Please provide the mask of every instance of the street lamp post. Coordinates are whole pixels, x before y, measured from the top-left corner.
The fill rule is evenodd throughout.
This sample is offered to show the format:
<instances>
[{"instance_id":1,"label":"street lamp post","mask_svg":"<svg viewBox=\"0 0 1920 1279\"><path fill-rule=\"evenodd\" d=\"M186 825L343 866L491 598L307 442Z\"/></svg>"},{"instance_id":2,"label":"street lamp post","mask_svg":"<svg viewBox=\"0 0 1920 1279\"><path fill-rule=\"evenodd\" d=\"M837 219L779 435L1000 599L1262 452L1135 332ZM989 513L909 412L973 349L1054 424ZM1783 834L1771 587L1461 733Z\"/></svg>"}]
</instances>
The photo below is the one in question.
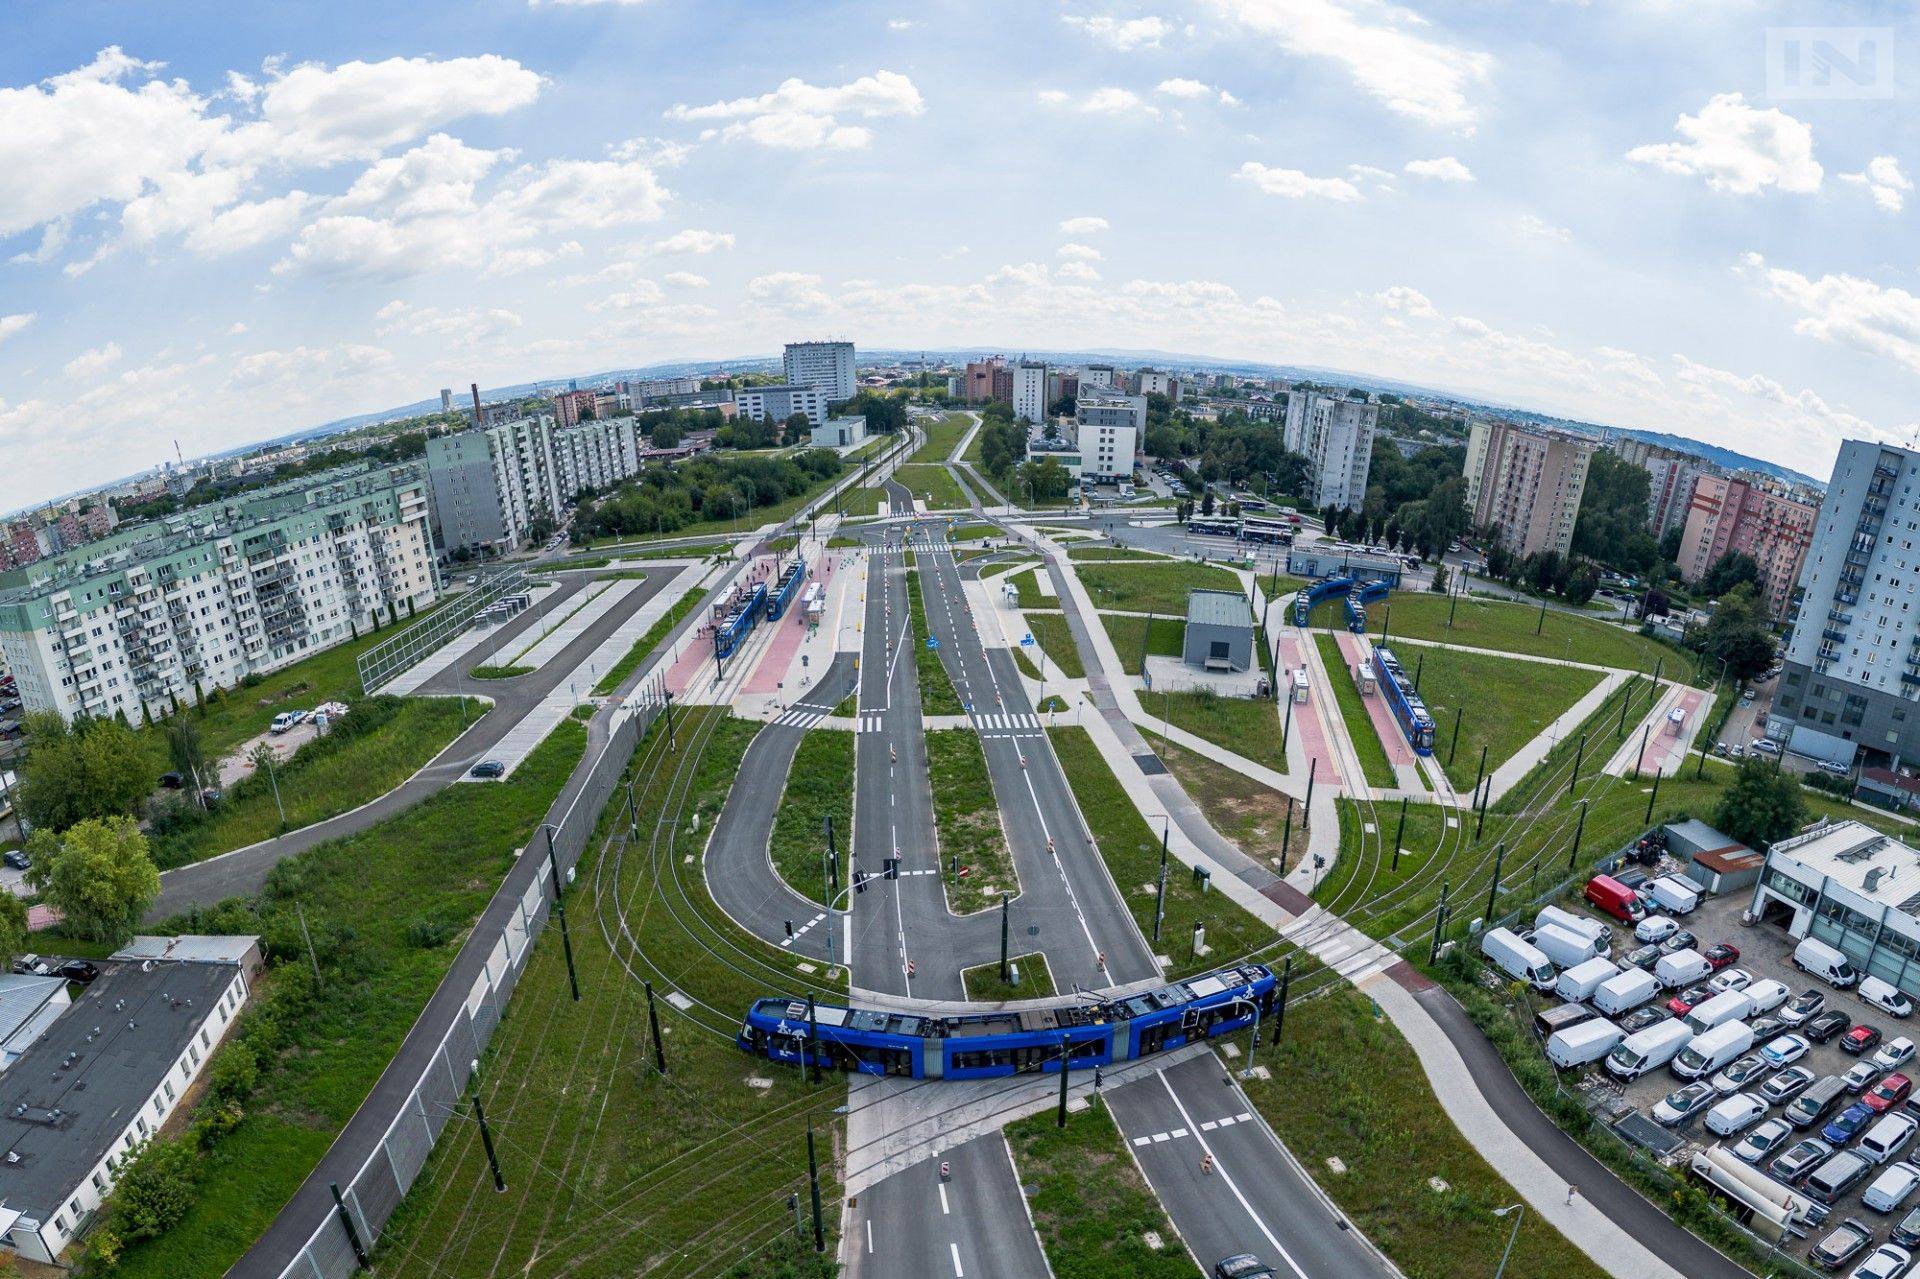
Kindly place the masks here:
<instances>
[{"instance_id":1,"label":"street lamp post","mask_svg":"<svg viewBox=\"0 0 1920 1279\"><path fill-rule=\"evenodd\" d=\"M1493 1216L1504 1218L1511 1214L1514 1218L1513 1225L1499 1264L1496 1270L1494 1279L1503 1279L1505 1268L1510 1258L1524 1214L1524 1204L1515 1204L1493 1210Z\"/></svg>"}]
</instances>

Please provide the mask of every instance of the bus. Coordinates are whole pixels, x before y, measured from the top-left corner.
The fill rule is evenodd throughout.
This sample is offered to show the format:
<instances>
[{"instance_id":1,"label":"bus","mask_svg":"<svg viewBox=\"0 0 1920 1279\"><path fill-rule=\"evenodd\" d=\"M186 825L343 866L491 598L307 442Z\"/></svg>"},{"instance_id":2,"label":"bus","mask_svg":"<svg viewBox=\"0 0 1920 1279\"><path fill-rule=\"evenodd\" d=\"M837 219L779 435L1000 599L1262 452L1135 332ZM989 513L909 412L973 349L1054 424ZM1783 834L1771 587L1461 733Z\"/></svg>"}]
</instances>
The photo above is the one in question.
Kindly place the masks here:
<instances>
[{"instance_id":1,"label":"bus","mask_svg":"<svg viewBox=\"0 0 1920 1279\"><path fill-rule=\"evenodd\" d=\"M1295 535L1292 523L1284 517L1252 516L1245 519L1242 526L1242 536L1249 542L1291 546Z\"/></svg>"},{"instance_id":2,"label":"bus","mask_svg":"<svg viewBox=\"0 0 1920 1279\"><path fill-rule=\"evenodd\" d=\"M1189 533L1195 534L1235 538L1239 539L1241 528L1240 521L1217 517L1194 517L1187 521L1186 528Z\"/></svg>"}]
</instances>

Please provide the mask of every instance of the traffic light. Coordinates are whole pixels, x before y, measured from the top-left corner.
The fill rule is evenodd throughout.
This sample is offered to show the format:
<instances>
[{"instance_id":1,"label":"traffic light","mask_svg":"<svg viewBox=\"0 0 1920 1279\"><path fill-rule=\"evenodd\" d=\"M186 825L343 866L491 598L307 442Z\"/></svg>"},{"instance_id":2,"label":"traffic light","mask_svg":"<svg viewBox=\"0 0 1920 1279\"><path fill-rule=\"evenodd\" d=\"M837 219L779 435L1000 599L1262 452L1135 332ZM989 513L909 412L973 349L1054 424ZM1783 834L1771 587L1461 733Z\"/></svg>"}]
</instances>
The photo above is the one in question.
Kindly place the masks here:
<instances>
[{"instance_id":1,"label":"traffic light","mask_svg":"<svg viewBox=\"0 0 1920 1279\"><path fill-rule=\"evenodd\" d=\"M891 881L897 881L899 869L899 859L890 857L883 860L883 867L885 878Z\"/></svg>"}]
</instances>

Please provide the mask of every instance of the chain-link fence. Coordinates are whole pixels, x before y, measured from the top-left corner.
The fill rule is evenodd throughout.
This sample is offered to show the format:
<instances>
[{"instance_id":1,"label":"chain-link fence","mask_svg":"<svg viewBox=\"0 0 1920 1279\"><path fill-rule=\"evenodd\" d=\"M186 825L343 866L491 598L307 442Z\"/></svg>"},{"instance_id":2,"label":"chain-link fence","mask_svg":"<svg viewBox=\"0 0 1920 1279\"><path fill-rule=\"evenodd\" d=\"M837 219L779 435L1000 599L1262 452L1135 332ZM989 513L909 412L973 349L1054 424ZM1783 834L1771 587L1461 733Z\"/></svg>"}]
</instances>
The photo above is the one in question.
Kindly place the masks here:
<instances>
[{"instance_id":1,"label":"chain-link fence","mask_svg":"<svg viewBox=\"0 0 1920 1279\"><path fill-rule=\"evenodd\" d=\"M408 629L359 655L356 662L362 692L369 695L461 633L479 612L501 599L528 590L528 577L520 568L509 568L489 574L472 588L445 603Z\"/></svg>"}]
</instances>

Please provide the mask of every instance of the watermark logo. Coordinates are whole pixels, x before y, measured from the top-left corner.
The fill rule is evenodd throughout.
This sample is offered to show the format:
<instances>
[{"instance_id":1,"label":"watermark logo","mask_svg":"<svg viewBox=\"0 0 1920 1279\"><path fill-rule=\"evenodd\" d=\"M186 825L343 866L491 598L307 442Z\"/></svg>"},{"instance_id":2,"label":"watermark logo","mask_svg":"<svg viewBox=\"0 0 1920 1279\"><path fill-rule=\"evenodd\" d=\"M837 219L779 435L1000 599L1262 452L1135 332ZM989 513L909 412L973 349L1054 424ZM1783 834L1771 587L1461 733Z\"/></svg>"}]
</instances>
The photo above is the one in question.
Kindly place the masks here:
<instances>
[{"instance_id":1,"label":"watermark logo","mask_svg":"<svg viewBox=\"0 0 1920 1279\"><path fill-rule=\"evenodd\" d=\"M1769 97L1776 99L1874 99L1895 95L1894 56L1895 36L1892 27L1770 27L1766 33L1767 83Z\"/></svg>"}]
</instances>

